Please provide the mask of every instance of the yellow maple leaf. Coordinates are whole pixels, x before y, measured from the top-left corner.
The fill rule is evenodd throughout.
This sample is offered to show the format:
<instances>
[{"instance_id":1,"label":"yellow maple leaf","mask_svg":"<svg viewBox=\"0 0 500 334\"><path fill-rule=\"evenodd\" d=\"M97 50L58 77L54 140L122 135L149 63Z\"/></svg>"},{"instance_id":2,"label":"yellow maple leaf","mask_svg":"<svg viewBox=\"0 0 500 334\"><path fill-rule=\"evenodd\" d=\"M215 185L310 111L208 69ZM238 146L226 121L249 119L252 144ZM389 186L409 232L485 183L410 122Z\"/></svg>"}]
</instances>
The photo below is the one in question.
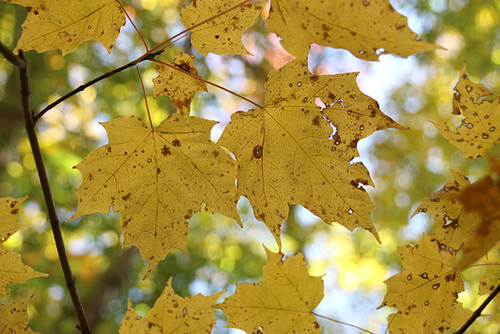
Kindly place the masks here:
<instances>
[{"instance_id":1,"label":"yellow maple leaf","mask_svg":"<svg viewBox=\"0 0 500 334\"><path fill-rule=\"evenodd\" d=\"M479 282L479 286L478 295L487 295L491 294L496 287L500 284L500 263L495 266L486 266L486 273L480 278ZM500 308L500 295L497 295L495 298L498 308Z\"/></svg>"},{"instance_id":2,"label":"yellow maple leaf","mask_svg":"<svg viewBox=\"0 0 500 334\"><path fill-rule=\"evenodd\" d=\"M191 41L195 49L204 55L206 55L210 52L221 55L224 54L250 54L241 42L242 34L252 25L262 9L262 5L258 4L245 4L214 19L209 19L214 16L235 6L242 2L241 0L195 0L188 6L183 6L181 13L181 23L188 29L208 19L209 21L196 28L191 29Z\"/></svg>"},{"instance_id":3,"label":"yellow maple leaf","mask_svg":"<svg viewBox=\"0 0 500 334\"><path fill-rule=\"evenodd\" d=\"M37 272L33 269L22 262L20 254L17 254L4 247L3 244L0 244L0 293L6 293L6 286L11 283L18 282L24 282L31 278L38 277L44 277L48 275L46 274Z\"/></svg>"},{"instance_id":4,"label":"yellow maple leaf","mask_svg":"<svg viewBox=\"0 0 500 334\"><path fill-rule=\"evenodd\" d=\"M266 249L268 259L263 269L263 278L258 284L248 283L237 284L235 293L226 299L218 306L224 313L228 319L228 325L225 327L242 329L248 333L271 333L275 334L288 333L320 333L321 329L313 313L314 310L323 298L323 281L321 277L310 276L302 254L282 260L283 254L273 253Z\"/></svg>"},{"instance_id":5,"label":"yellow maple leaf","mask_svg":"<svg viewBox=\"0 0 500 334\"><path fill-rule=\"evenodd\" d=\"M125 15L118 2L114 0L53 0L49 1L41 0L2 0L9 3L13 3L25 6L29 14L23 28L23 33L15 50L35 50L40 53L50 50L60 49L64 55L72 51L80 44L89 40L97 40L110 52L121 28L126 22Z\"/></svg>"},{"instance_id":6,"label":"yellow maple leaf","mask_svg":"<svg viewBox=\"0 0 500 334\"><path fill-rule=\"evenodd\" d=\"M248 198L254 209L256 218L266 223L279 243L280 227L283 219L287 217L289 205L300 204L328 223L337 222L352 230L358 226L370 231L378 238L377 233L371 221L371 216L374 206L363 186L372 185L368 170L360 163L352 164L351 159L358 154L356 146L358 140L378 130L390 127L402 128L390 118L382 114L376 101L361 93L356 83L356 73L317 76L310 73L306 62L296 59L278 70L270 73L266 82L265 108L235 113L221 136L219 143L234 153L238 162L238 194ZM326 105L335 104L323 111L314 102L319 97ZM335 135L331 138L333 124L337 127Z\"/></svg>"},{"instance_id":7,"label":"yellow maple leaf","mask_svg":"<svg viewBox=\"0 0 500 334\"><path fill-rule=\"evenodd\" d=\"M206 83L178 70L172 68L160 63L155 68L159 73L158 77L153 79L153 92L155 97L166 95L170 97L173 105L177 108L180 113L184 115L189 115L190 111L191 102L195 94L200 91L207 91ZM193 63L195 57L184 53L179 53L173 60L171 64L181 70L197 76L198 72Z\"/></svg>"},{"instance_id":8,"label":"yellow maple leaf","mask_svg":"<svg viewBox=\"0 0 500 334\"><path fill-rule=\"evenodd\" d=\"M473 159L483 155L494 145L500 141L500 101L500 97L492 101L484 100L478 103L479 98L493 94L483 85L474 83L468 78L465 62L462 66L460 77L455 87L455 92L453 96L453 115L460 115L464 117L461 124L456 129L456 131L452 130L444 123L433 123L443 136L452 144L460 148L463 152L463 157ZM499 132L496 132L498 126Z\"/></svg>"},{"instance_id":9,"label":"yellow maple leaf","mask_svg":"<svg viewBox=\"0 0 500 334\"><path fill-rule=\"evenodd\" d=\"M19 206L28 196L22 198L16 199L9 197L4 198L0 198L0 242L4 242L13 234L22 227L17 221L17 215L19 210Z\"/></svg>"},{"instance_id":10,"label":"yellow maple leaf","mask_svg":"<svg viewBox=\"0 0 500 334\"><path fill-rule=\"evenodd\" d=\"M195 334L210 333L215 323L213 308L218 297L226 291L221 291L210 296L204 296L200 294L184 298L177 295L170 286L171 278L170 279L161 295L156 301L153 307L148 313L147 318L140 317L134 309L129 300L127 313L121 324L119 334L154 333L172 334L183 333Z\"/></svg>"},{"instance_id":11,"label":"yellow maple leaf","mask_svg":"<svg viewBox=\"0 0 500 334\"><path fill-rule=\"evenodd\" d=\"M440 249L444 252L448 252L454 254L463 247L464 241L474 234L480 223L480 218L476 215L466 210L462 202L456 199L456 195L471 185L469 179L459 171L452 169L450 179L444 186L444 187L422 201L418 208L414 212L412 217L418 213L423 212L434 215L434 229L432 237L438 242Z\"/></svg>"},{"instance_id":12,"label":"yellow maple leaf","mask_svg":"<svg viewBox=\"0 0 500 334\"><path fill-rule=\"evenodd\" d=\"M417 53L432 50L439 47L422 41L408 27L406 18L395 11L387 0L332 0L318 1L302 0L298 1L282 0L272 0L269 18L266 22L266 26L269 31L274 32L283 39L281 43L285 49L296 57L303 58L307 56L310 44L315 43L324 46L347 49L356 57L367 60L378 60L380 54L393 54L404 57Z\"/></svg>"},{"instance_id":13,"label":"yellow maple leaf","mask_svg":"<svg viewBox=\"0 0 500 334\"><path fill-rule=\"evenodd\" d=\"M398 247L398 251L402 257L403 271L386 280L387 292L381 307L386 306L395 307L399 312L389 316L389 328L391 332L412 333L443 333L448 329L466 321L473 312L463 309L462 304L457 301L458 293L464 290L464 285L459 273L454 271L454 267L456 260L456 255L447 253L444 257L437 241L424 233L422 240L406 246Z\"/></svg>"},{"instance_id":14,"label":"yellow maple leaf","mask_svg":"<svg viewBox=\"0 0 500 334\"><path fill-rule=\"evenodd\" d=\"M30 334L38 333L31 330L28 324L28 317L27 310L29 299L15 302L14 303L7 305L0 304L0 320L1 318L0 328L2 333L13 333L19 334L23 333Z\"/></svg>"},{"instance_id":15,"label":"yellow maple leaf","mask_svg":"<svg viewBox=\"0 0 500 334\"><path fill-rule=\"evenodd\" d=\"M78 208L72 219L85 214L108 212L111 204L114 210L122 214L124 239L124 243L137 246L143 258L149 262L148 275L170 250L179 249L186 251L186 239L188 231L188 221L192 211L198 211L202 203L206 202L206 210L211 213L218 212L237 220L235 186L236 167L234 160L221 148L210 140L210 130L217 122L195 117L183 117L178 113L164 120L153 132L139 119L132 117L113 120L102 124L108 133L109 143L91 152L77 167L82 174L82 183L77 192L79 199Z\"/></svg>"}]
</instances>

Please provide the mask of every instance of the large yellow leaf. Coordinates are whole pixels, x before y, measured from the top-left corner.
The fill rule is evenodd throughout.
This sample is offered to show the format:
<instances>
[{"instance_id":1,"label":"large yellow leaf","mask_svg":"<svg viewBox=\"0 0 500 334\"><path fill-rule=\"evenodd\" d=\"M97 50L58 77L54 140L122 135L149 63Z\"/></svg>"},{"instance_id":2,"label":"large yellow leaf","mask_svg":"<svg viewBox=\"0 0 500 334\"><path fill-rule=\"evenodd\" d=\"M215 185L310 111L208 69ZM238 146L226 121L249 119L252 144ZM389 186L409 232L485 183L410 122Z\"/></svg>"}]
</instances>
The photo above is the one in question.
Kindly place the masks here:
<instances>
[{"instance_id":1,"label":"large yellow leaf","mask_svg":"<svg viewBox=\"0 0 500 334\"><path fill-rule=\"evenodd\" d=\"M463 157L473 159L483 155L494 145L500 141L500 97L492 101L485 100L478 103L479 98L493 94L483 85L474 83L467 77L465 62L462 67L460 77L455 87L455 92L453 96L453 115L460 115L464 117L461 124L455 130L450 129L445 123L433 123L440 132L449 142L458 147L463 151Z\"/></svg>"},{"instance_id":2,"label":"large yellow leaf","mask_svg":"<svg viewBox=\"0 0 500 334\"><path fill-rule=\"evenodd\" d=\"M214 311L213 307L217 298L226 291L219 292L210 296L204 296L200 294L184 298L177 296L170 286L170 278L162 294L156 301L153 307L149 312L146 318L140 317L133 308L129 300L127 313L121 324L119 334L153 333L174 334L180 333L195 334L210 333L215 324Z\"/></svg>"},{"instance_id":3,"label":"large yellow leaf","mask_svg":"<svg viewBox=\"0 0 500 334\"><path fill-rule=\"evenodd\" d=\"M402 257L403 271L386 280L387 292L381 307L386 306L395 307L399 312L389 316L389 328L392 333L443 333L448 329L465 322L473 312L465 310L457 300L459 293L464 290L464 285L459 273L454 271L456 255L448 253L443 255L438 242L424 233L423 239L410 245L399 247L398 250Z\"/></svg>"},{"instance_id":4,"label":"large yellow leaf","mask_svg":"<svg viewBox=\"0 0 500 334\"><path fill-rule=\"evenodd\" d=\"M0 242L4 242L14 233L22 227L17 221L17 215L19 210L19 206L28 196L22 198L16 199L9 197L4 198L0 198Z\"/></svg>"},{"instance_id":5,"label":"large yellow leaf","mask_svg":"<svg viewBox=\"0 0 500 334\"><path fill-rule=\"evenodd\" d=\"M7 305L0 304L0 333L4 333L9 334L13 333L18 334L33 334L38 332L32 331L28 324L28 317L27 310L29 299L20 301Z\"/></svg>"},{"instance_id":6,"label":"large yellow leaf","mask_svg":"<svg viewBox=\"0 0 500 334\"><path fill-rule=\"evenodd\" d=\"M356 73L316 76L309 73L306 61L294 60L277 71L270 73L266 82L265 108L235 113L218 142L234 153L238 162L238 194L248 198L254 209L255 216L269 227L279 243L280 227L283 219L287 217L289 204L301 204L327 223L337 222L352 230L357 227L365 228L378 237L370 218L374 207L363 186L372 185L368 170L360 163L352 164L351 159L358 155L356 145L358 140L378 130L390 127L401 128L398 124L381 112L376 101L361 93L356 83ZM334 104L323 111L315 103L315 98L320 98L327 106ZM336 134L332 137L332 125L336 126Z\"/></svg>"},{"instance_id":7,"label":"large yellow leaf","mask_svg":"<svg viewBox=\"0 0 500 334\"><path fill-rule=\"evenodd\" d=\"M262 5L258 4L249 4L243 5L220 16L214 19L210 19L216 15L233 7L242 2L241 0L195 0L188 6L184 6L181 11L181 23L189 29L195 25L200 23L208 19L209 21L198 27L191 29L191 41L196 50L206 56L209 52L221 55L224 54L250 54L242 43L241 39L244 32L252 25L262 9Z\"/></svg>"},{"instance_id":8,"label":"large yellow leaf","mask_svg":"<svg viewBox=\"0 0 500 334\"><path fill-rule=\"evenodd\" d=\"M33 269L23 263L21 259L21 255L13 252L4 247L3 244L0 244L0 293L6 293L6 286L11 283L17 282L24 282L31 278L38 277L44 277L48 275L46 274L37 272Z\"/></svg>"},{"instance_id":9,"label":"large yellow leaf","mask_svg":"<svg viewBox=\"0 0 500 334\"><path fill-rule=\"evenodd\" d=\"M176 114L164 120L154 132L139 119L132 117L113 120L102 124L108 132L109 143L90 153L77 167L82 174L82 184L78 190L79 204L73 219L85 214L108 212L112 204L114 210L122 214L123 222L124 243L137 246L143 258L149 261L148 275L171 249L180 249L186 252L187 223L192 211L198 211L204 201L207 211L213 213L218 212L232 218L238 219L236 208L235 184L236 168L234 161L226 152L210 140L210 130L216 122L194 117L186 117Z\"/></svg>"},{"instance_id":10,"label":"large yellow leaf","mask_svg":"<svg viewBox=\"0 0 500 334\"><path fill-rule=\"evenodd\" d=\"M207 89L205 82L195 78L186 73L181 72L184 71L197 76L198 72L193 63L195 57L184 53L179 53L173 60L171 64L172 65L180 69L180 71L160 63L155 68L159 73L158 77L153 79L153 91L155 97L166 95L170 97L173 105L177 108L180 113L184 115L189 115L190 111L191 102L195 94L200 91L206 91Z\"/></svg>"},{"instance_id":11,"label":"large yellow leaf","mask_svg":"<svg viewBox=\"0 0 500 334\"><path fill-rule=\"evenodd\" d=\"M324 0L320 1L302 0L297 1L285 0L272 0L269 18L266 22L266 26L269 31L274 32L282 38L281 43L286 50L295 56L301 58L307 56L310 44L315 43L324 46L347 49L356 57L367 60L378 60L380 54L393 54L404 57L417 53L436 49L437 46L421 41L408 27L406 18L395 11L387 0Z\"/></svg>"},{"instance_id":12,"label":"large yellow leaf","mask_svg":"<svg viewBox=\"0 0 500 334\"><path fill-rule=\"evenodd\" d=\"M35 50L41 53L49 50L60 49L64 55L72 51L80 44L89 40L97 40L110 52L121 28L125 23L125 14L116 0L28 0L2 0L10 3L14 3L26 7L28 14L27 20L23 26L23 33L16 49L21 50Z\"/></svg>"},{"instance_id":13,"label":"large yellow leaf","mask_svg":"<svg viewBox=\"0 0 500 334\"><path fill-rule=\"evenodd\" d=\"M273 253L266 249L268 259L266 264L263 268L263 278L258 284L248 283L237 284L235 293L224 300L220 307L228 319L228 323L226 327L243 329L248 333L271 333L275 334L288 333L320 333L321 329L315 317L312 313L323 298L323 281L321 277L310 276L304 258L301 254L282 260L283 254Z\"/></svg>"}]
</instances>

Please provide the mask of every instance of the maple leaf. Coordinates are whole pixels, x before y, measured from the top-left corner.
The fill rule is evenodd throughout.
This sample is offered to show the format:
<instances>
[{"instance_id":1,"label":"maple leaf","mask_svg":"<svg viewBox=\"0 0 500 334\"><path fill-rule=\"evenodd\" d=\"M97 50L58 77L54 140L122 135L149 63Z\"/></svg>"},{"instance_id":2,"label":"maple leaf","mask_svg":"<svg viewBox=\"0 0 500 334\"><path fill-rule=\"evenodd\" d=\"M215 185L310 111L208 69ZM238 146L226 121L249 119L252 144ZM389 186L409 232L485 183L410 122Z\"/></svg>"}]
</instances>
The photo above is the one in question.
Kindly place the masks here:
<instances>
[{"instance_id":1,"label":"maple leaf","mask_svg":"<svg viewBox=\"0 0 500 334\"><path fill-rule=\"evenodd\" d=\"M0 244L0 293L6 293L6 286L11 283L18 282L24 282L31 278L38 277L45 277L49 275L37 272L33 269L22 262L20 254L17 254L4 247L3 244Z\"/></svg>"},{"instance_id":2,"label":"maple leaf","mask_svg":"<svg viewBox=\"0 0 500 334\"><path fill-rule=\"evenodd\" d=\"M197 76L198 72L193 63L195 57L184 53L179 53L170 64L180 69L181 71L177 70L160 63L154 68L159 72L159 76L153 79L153 92L155 97L163 95L168 95L171 99L173 104L182 115L189 115L190 111L191 102L195 94L200 91L207 91L206 84L202 81L183 72L184 71Z\"/></svg>"},{"instance_id":3,"label":"maple leaf","mask_svg":"<svg viewBox=\"0 0 500 334\"><path fill-rule=\"evenodd\" d=\"M432 50L439 47L422 41L408 27L406 18L394 10L389 2L385 0L332 0L318 1L302 0L298 1L280 0L272 0L270 14L266 24L268 30L275 33L282 38L281 44L288 52L297 57L302 58L307 56L310 44L315 43L324 46L347 49L356 57L366 60L377 60L381 54L393 54L404 57L417 53Z\"/></svg>"},{"instance_id":4,"label":"maple leaf","mask_svg":"<svg viewBox=\"0 0 500 334\"><path fill-rule=\"evenodd\" d=\"M403 271L386 280L387 292L381 307L386 306L395 307L399 312L389 316L389 331L404 333L442 333L453 326L465 322L473 312L463 309L462 305L457 301L458 293L464 290L464 285L459 273L454 271L454 267L456 260L456 254L443 256L438 242L424 233L422 240L406 246L398 247L398 251L402 257Z\"/></svg>"},{"instance_id":5,"label":"maple leaf","mask_svg":"<svg viewBox=\"0 0 500 334\"><path fill-rule=\"evenodd\" d=\"M22 301L18 301L11 304L7 305L0 304L0 317L1 321L0 326L0 333L14 333L19 334L24 333L29 334L38 333L33 331L32 331L28 324L28 316L27 311L28 303L30 298Z\"/></svg>"},{"instance_id":6,"label":"maple leaf","mask_svg":"<svg viewBox=\"0 0 500 334\"><path fill-rule=\"evenodd\" d=\"M461 124L456 128L456 132L452 130L444 123L433 123L443 136L452 144L460 148L463 152L463 157L473 159L483 155L494 145L500 141L500 131L496 132L497 128L500 124L500 97L492 101L484 100L478 103L480 98L493 94L481 84L473 83L468 77L466 70L466 64L464 63L461 69L461 75L454 89L453 102L453 115L460 115L464 117Z\"/></svg>"},{"instance_id":7,"label":"maple leaf","mask_svg":"<svg viewBox=\"0 0 500 334\"><path fill-rule=\"evenodd\" d=\"M479 286L478 295L487 295L491 294L496 287L500 284L500 263L495 266L486 266L486 272L479 280ZM500 295L496 295L495 299L498 307L500 308ZM498 246L497 249L500 249Z\"/></svg>"},{"instance_id":8,"label":"maple leaf","mask_svg":"<svg viewBox=\"0 0 500 334\"><path fill-rule=\"evenodd\" d=\"M262 9L262 5L258 4L246 4L239 7L213 19L212 17L237 5L242 2L239 0L195 0L188 6L183 6L181 13L181 23L189 29L195 25L209 19L209 21L198 27L191 29L191 41L194 48L205 56L210 52L220 55L225 54L250 54L241 42L242 34L252 25Z\"/></svg>"},{"instance_id":9,"label":"maple leaf","mask_svg":"<svg viewBox=\"0 0 500 334\"><path fill-rule=\"evenodd\" d=\"M22 198L16 199L10 197L0 198L0 241L2 242L6 241L9 237L22 227L17 221L17 215L19 210L19 206L28 196Z\"/></svg>"},{"instance_id":10,"label":"maple leaf","mask_svg":"<svg viewBox=\"0 0 500 334\"><path fill-rule=\"evenodd\" d=\"M211 213L217 212L238 220L236 209L235 183L236 167L234 161L225 151L210 140L210 130L217 122L194 117L183 117L179 113L165 119L153 132L139 119L132 117L113 120L102 124L108 133L109 143L93 151L76 167L82 174L82 183L77 192L79 199L78 209L71 220L85 214L108 212L111 204L115 211L122 213L124 242L138 247L143 258L149 261L148 276L156 265L171 249L180 249L186 252L186 239L188 231L188 221L192 211L199 210L202 203L206 202L206 210Z\"/></svg>"},{"instance_id":11,"label":"maple leaf","mask_svg":"<svg viewBox=\"0 0 500 334\"><path fill-rule=\"evenodd\" d=\"M321 277L310 276L302 253L282 261L283 253L273 253L266 249L267 261L263 269L263 278L258 284L248 283L237 284L235 293L226 299L217 307L221 309L229 320L226 327L242 329L249 333L271 333L275 334L286 333L320 333L321 329L313 313L314 310L323 298L323 281Z\"/></svg>"},{"instance_id":12,"label":"maple leaf","mask_svg":"<svg viewBox=\"0 0 500 334\"><path fill-rule=\"evenodd\" d=\"M114 0L53 0L49 1L41 0L2 0L7 2L21 5L27 8L28 14L27 20L23 26L23 33L15 50L35 50L40 53L50 50L60 49L64 55L72 51L80 44L89 40L97 40L110 52L122 26L126 23L125 15L118 2Z\"/></svg>"},{"instance_id":13,"label":"maple leaf","mask_svg":"<svg viewBox=\"0 0 500 334\"><path fill-rule=\"evenodd\" d=\"M119 334L152 333L161 333L165 334L188 333L192 334L201 333L210 333L215 323L213 312L213 306L219 296L225 292L224 290L210 296L204 296L200 294L184 298L177 296L170 286L171 277L166 285L164 290L161 295L156 301L153 307L148 313L147 318L141 318L133 308L129 299L127 313L121 324Z\"/></svg>"},{"instance_id":14,"label":"maple leaf","mask_svg":"<svg viewBox=\"0 0 500 334\"><path fill-rule=\"evenodd\" d=\"M238 162L238 195L246 196L254 208L255 216L266 224L280 244L279 236L282 220L287 217L289 205L300 204L328 223L337 222L352 230L358 226L370 231L378 238L377 233L371 221L371 216L374 206L363 186L372 185L368 170L360 163L352 164L351 158L358 155L356 144L361 137L365 137L377 130L393 127L402 128L390 118L382 114L376 101L362 94L356 84L356 73L318 76L310 74L306 62L296 59L278 70L270 73L266 82L265 108L235 113L221 136L219 143L234 153ZM327 105L335 105L322 111L315 103L315 98L319 98ZM338 129L331 140L333 123ZM346 105L345 110L336 105Z\"/></svg>"}]
</instances>

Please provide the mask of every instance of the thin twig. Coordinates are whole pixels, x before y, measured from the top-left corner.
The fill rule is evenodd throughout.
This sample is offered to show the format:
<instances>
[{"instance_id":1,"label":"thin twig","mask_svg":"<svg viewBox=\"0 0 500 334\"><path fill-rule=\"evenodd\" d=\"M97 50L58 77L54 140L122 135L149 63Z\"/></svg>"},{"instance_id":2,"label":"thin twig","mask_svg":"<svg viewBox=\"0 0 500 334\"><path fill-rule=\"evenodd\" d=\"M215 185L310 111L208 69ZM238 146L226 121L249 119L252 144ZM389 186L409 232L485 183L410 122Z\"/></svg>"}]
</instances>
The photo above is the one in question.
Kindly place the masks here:
<instances>
[{"instance_id":1,"label":"thin twig","mask_svg":"<svg viewBox=\"0 0 500 334\"><path fill-rule=\"evenodd\" d=\"M126 16L129 20L140 37L145 47L147 52L149 52L149 48L145 40L137 27L125 8L121 3L119 0L117 0L117 1L121 8L124 12Z\"/></svg>"},{"instance_id":2,"label":"thin twig","mask_svg":"<svg viewBox=\"0 0 500 334\"><path fill-rule=\"evenodd\" d=\"M160 60L154 59L153 60L153 61L161 64L176 70L192 77L205 83L213 86L229 93L258 107L259 108L263 109L264 107L257 103L243 96L224 87L207 80L197 75L191 73L171 64Z\"/></svg>"},{"instance_id":3,"label":"thin twig","mask_svg":"<svg viewBox=\"0 0 500 334\"><path fill-rule=\"evenodd\" d=\"M328 317L312 312L313 315L338 323L358 329L367 333L374 334L374 333L368 330L351 324L344 322Z\"/></svg>"},{"instance_id":4,"label":"thin twig","mask_svg":"<svg viewBox=\"0 0 500 334\"><path fill-rule=\"evenodd\" d=\"M30 107L30 98L29 82L27 64L22 51L19 51L19 57L16 56L0 42L0 52L19 69L21 88L21 97L22 111L28 136L41 185L53 234L61 265L64 275L67 287L75 309L79 324L79 329L82 334L89 334L91 333L81 301L76 288L75 279L73 276L65 248L64 242L58 219L56 210L41 151L36 134L35 127L34 117Z\"/></svg>"},{"instance_id":5,"label":"thin twig","mask_svg":"<svg viewBox=\"0 0 500 334\"><path fill-rule=\"evenodd\" d=\"M104 79L112 76L143 61L148 60L153 60L155 57L163 52L163 50L153 53L148 53L131 62L116 69L108 72L86 83L71 91L52 103L48 105L33 117L35 123L47 112L59 104L76 94L82 91L92 85Z\"/></svg>"},{"instance_id":6,"label":"thin twig","mask_svg":"<svg viewBox=\"0 0 500 334\"><path fill-rule=\"evenodd\" d=\"M500 283L487 298L473 313L472 315L462 327L457 331L453 334L463 334L481 314L482 312L491 301L499 294L500 290Z\"/></svg>"}]
</instances>

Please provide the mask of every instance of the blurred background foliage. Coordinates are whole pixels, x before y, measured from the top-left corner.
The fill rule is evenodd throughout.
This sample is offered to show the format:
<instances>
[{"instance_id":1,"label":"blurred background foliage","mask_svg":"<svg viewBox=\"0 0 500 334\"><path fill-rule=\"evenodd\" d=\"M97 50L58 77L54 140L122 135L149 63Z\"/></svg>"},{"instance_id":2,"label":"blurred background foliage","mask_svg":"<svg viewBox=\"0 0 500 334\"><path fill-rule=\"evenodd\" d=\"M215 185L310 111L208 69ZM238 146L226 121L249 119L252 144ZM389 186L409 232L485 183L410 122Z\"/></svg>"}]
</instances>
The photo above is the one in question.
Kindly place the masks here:
<instances>
[{"instance_id":1,"label":"blurred background foliage","mask_svg":"<svg viewBox=\"0 0 500 334\"><path fill-rule=\"evenodd\" d=\"M443 186L449 176L449 168L459 169L474 181L484 174L487 157L471 161L461 158L461 152L441 137L429 120L458 125L461 121L451 114L452 90L464 60L471 80L483 83L497 95L500 90L500 2L467 0L392 0L393 6L409 18L409 26L429 42L434 42L447 49L401 59L383 55L379 62L362 62L346 52L313 45L310 55L310 70L317 75L359 71L358 83L363 91L378 100L384 112L411 129L406 131L390 130L377 133L359 143L360 159L368 166L377 187L368 190L377 208L373 217L383 243L379 245L365 230L350 232L341 226L324 224L302 207L293 205L282 236L284 251L288 256L304 252L312 275L324 275L326 297L318 308L317 313L382 333L385 329L389 308L375 310L386 292L383 280L401 270L397 247L421 238L423 232L432 232L433 217L422 213L409 219L420 200ZM188 254L172 251L147 280L142 279L147 267L135 247L123 246L119 214L90 215L62 225L71 263L83 301L96 333L115 333L125 312L128 297L142 316L147 313L171 276L174 290L183 296L199 293L209 294L225 289L232 293L235 282L259 280L265 259L262 243L276 252L276 244L264 225L256 220L247 201L243 198L238 205L244 228L221 215L197 214L189 221ZM19 214L19 220L25 227L8 240L7 247L22 254L24 262L38 270L49 274L49 278L35 278L24 284L10 284L11 295L0 295L0 301L4 303L34 295L29 308L31 328L41 333L75 333L75 316L64 282L46 215L33 159L22 121L17 73L7 62L0 63L0 196L20 197L31 194ZM80 174L72 168L92 150L108 141L100 122L131 115L144 118L146 113L137 72L131 68L93 86L56 107L44 116L37 128L60 220L69 219L76 208L75 192L81 181ZM30 72L32 108L38 110L84 82L124 64L143 54L145 49L139 36L128 22L110 54L98 43L88 42L63 58L59 51L40 53L26 52ZM280 46L275 35L267 33L262 20L257 20L252 30L244 34L244 43L254 56L202 56L193 49L188 38L180 40L162 55L169 60L182 51L194 54L200 76L258 102L263 101L263 84L267 74L292 59ZM128 0L122 2L151 48L184 29L179 22L179 9L188 1L174 0ZM196 94L191 114L220 121L211 137L216 141L234 111L250 109L251 105L232 95L209 86L209 92ZM0 2L0 41L14 49L27 13L23 7ZM167 97L152 98L152 80L157 74L152 63L140 63L154 125L175 111ZM486 270L483 266L464 271L467 291L459 297L466 307L475 309L485 297L477 297L478 279ZM485 312L488 316L478 319L470 333L496 333L500 331L498 305L492 303ZM325 333L356 333L360 331L320 318ZM222 314L216 312L219 321L213 333L227 333Z\"/></svg>"}]
</instances>

